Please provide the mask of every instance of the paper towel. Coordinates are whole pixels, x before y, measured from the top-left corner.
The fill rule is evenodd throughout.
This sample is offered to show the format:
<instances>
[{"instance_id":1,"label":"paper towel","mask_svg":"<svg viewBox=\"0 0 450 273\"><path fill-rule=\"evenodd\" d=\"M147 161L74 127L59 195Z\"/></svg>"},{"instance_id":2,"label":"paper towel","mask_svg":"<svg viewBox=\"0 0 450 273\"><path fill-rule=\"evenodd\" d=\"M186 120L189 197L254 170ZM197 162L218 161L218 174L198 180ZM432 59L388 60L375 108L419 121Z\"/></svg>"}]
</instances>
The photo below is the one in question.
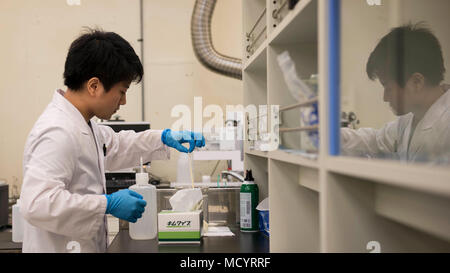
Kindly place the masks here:
<instances>
[{"instance_id":1,"label":"paper towel","mask_svg":"<svg viewBox=\"0 0 450 273\"><path fill-rule=\"evenodd\" d=\"M196 210L200 207L203 200L203 196L201 191L198 187L193 189L183 189L176 192L169 200L171 206L173 211L183 212Z\"/></svg>"}]
</instances>

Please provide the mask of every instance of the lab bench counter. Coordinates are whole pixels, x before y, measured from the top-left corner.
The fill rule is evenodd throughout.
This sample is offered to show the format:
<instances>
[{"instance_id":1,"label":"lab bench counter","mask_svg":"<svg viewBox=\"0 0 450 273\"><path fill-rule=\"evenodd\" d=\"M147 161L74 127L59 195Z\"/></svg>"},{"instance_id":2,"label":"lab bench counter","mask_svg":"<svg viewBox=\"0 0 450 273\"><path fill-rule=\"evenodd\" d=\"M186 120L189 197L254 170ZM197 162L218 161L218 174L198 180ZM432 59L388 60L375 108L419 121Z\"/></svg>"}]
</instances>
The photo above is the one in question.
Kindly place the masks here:
<instances>
[{"instance_id":1,"label":"lab bench counter","mask_svg":"<svg viewBox=\"0 0 450 273\"><path fill-rule=\"evenodd\" d=\"M121 230L119 232L111 243L107 250L108 253L269 253L269 238L260 232L250 233L241 232L238 227L230 227L231 230L236 236L218 237L203 237L200 245L159 245L157 238L152 240L133 240L130 238L128 230Z\"/></svg>"},{"instance_id":2,"label":"lab bench counter","mask_svg":"<svg viewBox=\"0 0 450 273\"><path fill-rule=\"evenodd\" d=\"M1 231L0 234L0 253L21 253L22 245L21 243L16 243L12 242L12 232L10 231Z\"/></svg>"}]
</instances>

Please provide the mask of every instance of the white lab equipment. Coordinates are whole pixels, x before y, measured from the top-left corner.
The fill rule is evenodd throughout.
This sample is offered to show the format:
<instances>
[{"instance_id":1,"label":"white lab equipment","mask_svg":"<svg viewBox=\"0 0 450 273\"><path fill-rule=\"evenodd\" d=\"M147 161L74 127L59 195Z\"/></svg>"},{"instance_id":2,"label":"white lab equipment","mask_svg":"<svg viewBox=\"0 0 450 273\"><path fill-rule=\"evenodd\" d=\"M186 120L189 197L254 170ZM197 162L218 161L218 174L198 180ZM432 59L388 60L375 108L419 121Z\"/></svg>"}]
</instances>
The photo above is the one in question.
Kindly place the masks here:
<instances>
[{"instance_id":1,"label":"white lab equipment","mask_svg":"<svg viewBox=\"0 0 450 273\"><path fill-rule=\"evenodd\" d=\"M244 122L244 111L226 111L226 120L224 126L214 127L210 128L206 126L203 132L206 139L206 143L205 147L201 150L215 151L219 150L224 151L243 150L243 140L244 136L243 132Z\"/></svg>"},{"instance_id":2,"label":"white lab equipment","mask_svg":"<svg viewBox=\"0 0 450 273\"><path fill-rule=\"evenodd\" d=\"M226 116L225 126L220 129L220 145L219 143L220 150L227 151L236 150L240 150L243 146L243 122L244 124L243 112L239 112L227 111Z\"/></svg>"},{"instance_id":3,"label":"white lab equipment","mask_svg":"<svg viewBox=\"0 0 450 273\"><path fill-rule=\"evenodd\" d=\"M20 213L20 200L19 198L14 206L13 204L12 211L12 241L16 243L21 243L23 240L23 219Z\"/></svg>"},{"instance_id":4,"label":"white lab equipment","mask_svg":"<svg viewBox=\"0 0 450 273\"><path fill-rule=\"evenodd\" d=\"M224 127L216 128L211 128L211 132L204 132L206 139L206 146L202 149L192 152L192 160L227 160L231 161L231 168L233 171L240 172L244 170L243 153L243 141L244 137L243 133L244 121L244 115L242 111L226 111L226 121ZM186 179L184 183L188 183Z\"/></svg>"},{"instance_id":5,"label":"white lab equipment","mask_svg":"<svg viewBox=\"0 0 450 273\"><path fill-rule=\"evenodd\" d=\"M231 167L233 171L238 171L236 172L242 171L244 170L244 166L243 161L241 157L242 153L240 150L235 150L233 151L194 151L192 154L192 159L195 160L231 160Z\"/></svg>"},{"instance_id":6,"label":"white lab equipment","mask_svg":"<svg viewBox=\"0 0 450 273\"><path fill-rule=\"evenodd\" d=\"M149 178L148 173L143 171L143 162L141 156L141 172L136 174L136 184L128 188L142 195L147 204L141 218L135 223L129 223L129 234L132 239L137 240L147 240L156 238L158 225L157 224L157 204L156 187L152 185L148 184Z\"/></svg>"},{"instance_id":7,"label":"white lab equipment","mask_svg":"<svg viewBox=\"0 0 450 273\"><path fill-rule=\"evenodd\" d=\"M177 177L175 182L171 182L169 186L177 188L184 187L192 187L190 188L199 187L206 187L229 186L234 187L239 186L243 183L240 182L232 182L222 183L213 182L209 176L202 177L202 182L194 182L192 174L193 173L192 166L193 160L231 160L232 170L238 172L243 170L243 161L241 161L241 151L237 150L233 151L195 151L190 155L184 153L180 153L177 165Z\"/></svg>"},{"instance_id":8,"label":"white lab equipment","mask_svg":"<svg viewBox=\"0 0 450 273\"><path fill-rule=\"evenodd\" d=\"M211 181L211 176L207 175L203 175L202 178L202 182L205 183L210 183Z\"/></svg>"},{"instance_id":9,"label":"white lab equipment","mask_svg":"<svg viewBox=\"0 0 450 273\"><path fill-rule=\"evenodd\" d=\"M191 183L193 178L192 176L191 178L191 173L193 173L191 162L191 159L189 155L185 153L180 153L179 156L177 163L177 174L176 183Z\"/></svg>"}]
</instances>

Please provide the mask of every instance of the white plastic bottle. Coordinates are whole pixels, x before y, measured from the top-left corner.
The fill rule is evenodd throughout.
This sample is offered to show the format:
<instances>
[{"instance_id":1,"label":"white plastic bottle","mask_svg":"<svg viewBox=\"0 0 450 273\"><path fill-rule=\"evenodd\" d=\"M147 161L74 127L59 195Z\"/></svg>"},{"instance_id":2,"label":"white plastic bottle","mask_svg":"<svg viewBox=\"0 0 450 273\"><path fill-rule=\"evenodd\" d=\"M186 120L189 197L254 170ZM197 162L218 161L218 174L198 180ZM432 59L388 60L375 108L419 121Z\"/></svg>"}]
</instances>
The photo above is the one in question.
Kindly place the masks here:
<instances>
[{"instance_id":1,"label":"white plastic bottle","mask_svg":"<svg viewBox=\"0 0 450 273\"><path fill-rule=\"evenodd\" d=\"M20 213L20 198L12 208L12 241L16 243L21 243L23 240L23 219Z\"/></svg>"},{"instance_id":2,"label":"white plastic bottle","mask_svg":"<svg viewBox=\"0 0 450 273\"><path fill-rule=\"evenodd\" d=\"M129 223L129 234L132 239L137 240L147 240L156 238L157 232L157 202L156 187L152 185L148 184L149 176L148 178L148 173L144 172L143 173L142 164L141 162L141 172L136 174L136 184L129 187L129 189L138 193L143 196L143 198L147 203L145 210L141 218L138 219L136 223Z\"/></svg>"}]
</instances>

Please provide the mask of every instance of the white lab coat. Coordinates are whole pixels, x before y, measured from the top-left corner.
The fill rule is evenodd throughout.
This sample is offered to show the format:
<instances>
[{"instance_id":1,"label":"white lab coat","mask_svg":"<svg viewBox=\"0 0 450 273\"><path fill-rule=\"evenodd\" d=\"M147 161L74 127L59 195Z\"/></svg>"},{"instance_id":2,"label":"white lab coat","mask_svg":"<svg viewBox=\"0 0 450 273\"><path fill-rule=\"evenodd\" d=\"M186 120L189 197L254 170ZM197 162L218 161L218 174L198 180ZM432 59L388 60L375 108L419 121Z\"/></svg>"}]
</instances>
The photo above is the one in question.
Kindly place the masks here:
<instances>
[{"instance_id":1,"label":"white lab coat","mask_svg":"<svg viewBox=\"0 0 450 273\"><path fill-rule=\"evenodd\" d=\"M128 168L139 165L139 157L143 157L144 162L159 159L169 159L170 155L169 148L161 142L161 131L153 130L137 133L130 131L114 132L110 127L98 125L91 120L92 130L78 110L63 96L64 92L57 89L51 102L35 124L28 137L25 147L23 165L23 179L20 211L26 221L24 225L23 252L105 252L107 245L106 209L107 201L105 196L106 186L104 171ZM106 158L103 153L103 144L107 147Z\"/></svg>"},{"instance_id":2,"label":"white lab coat","mask_svg":"<svg viewBox=\"0 0 450 273\"><path fill-rule=\"evenodd\" d=\"M345 128L341 128L341 135L342 145L341 150L343 155L360 156L371 158L387 158L410 162L422 162L446 165L450 164L450 91L447 90L430 108L426 113L422 120L418 123L411 137L411 129L413 118L413 113L406 114L387 124L382 129L363 128L356 130Z\"/></svg>"}]
</instances>

